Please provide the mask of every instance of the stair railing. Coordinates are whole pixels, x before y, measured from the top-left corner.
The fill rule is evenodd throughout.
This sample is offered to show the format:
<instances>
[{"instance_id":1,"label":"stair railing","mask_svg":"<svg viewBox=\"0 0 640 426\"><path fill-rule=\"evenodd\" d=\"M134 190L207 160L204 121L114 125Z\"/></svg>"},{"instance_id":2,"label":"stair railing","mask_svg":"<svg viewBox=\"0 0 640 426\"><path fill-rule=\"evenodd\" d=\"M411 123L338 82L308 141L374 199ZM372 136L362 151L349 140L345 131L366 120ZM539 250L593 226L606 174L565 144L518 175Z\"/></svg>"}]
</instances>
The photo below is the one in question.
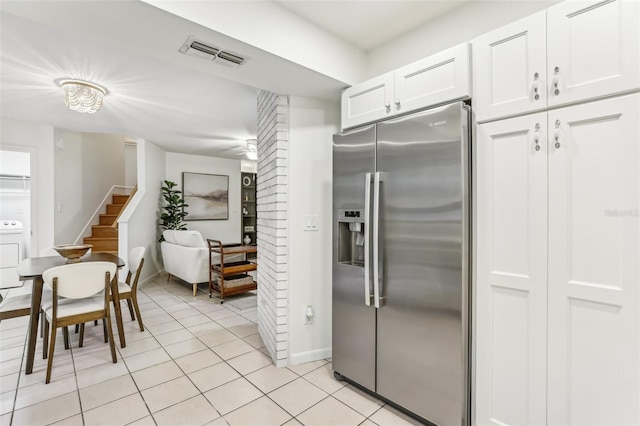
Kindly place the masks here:
<instances>
[{"instance_id":1,"label":"stair railing","mask_svg":"<svg viewBox=\"0 0 640 426\"><path fill-rule=\"evenodd\" d=\"M131 200L132 200L138 189L138 188L137 184L133 189L125 203L119 212L111 226L113 228L118 228L118 221L120 218L123 212L126 208Z\"/></svg>"},{"instance_id":2,"label":"stair railing","mask_svg":"<svg viewBox=\"0 0 640 426\"><path fill-rule=\"evenodd\" d=\"M136 187L129 186L117 185L113 185L107 193L100 204L95 211L74 242L74 244L79 244L83 238L90 235L87 231L92 227L90 226L99 224L99 216L100 212L104 209L109 202L109 198L114 194L121 195L129 195L132 193L128 192L132 190ZM117 190L123 190L125 194L120 194L115 192Z\"/></svg>"}]
</instances>

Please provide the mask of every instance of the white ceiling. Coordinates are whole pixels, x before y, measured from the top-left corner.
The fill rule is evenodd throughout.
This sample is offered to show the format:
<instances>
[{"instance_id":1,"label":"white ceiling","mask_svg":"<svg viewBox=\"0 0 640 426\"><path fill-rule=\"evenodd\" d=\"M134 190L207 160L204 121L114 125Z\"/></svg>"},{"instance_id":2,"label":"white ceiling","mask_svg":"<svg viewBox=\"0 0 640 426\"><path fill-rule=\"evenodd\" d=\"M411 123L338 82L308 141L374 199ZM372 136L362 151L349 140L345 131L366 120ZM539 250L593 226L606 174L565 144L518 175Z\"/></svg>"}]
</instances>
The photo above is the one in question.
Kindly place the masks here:
<instances>
[{"instance_id":1,"label":"white ceiling","mask_svg":"<svg viewBox=\"0 0 640 426\"><path fill-rule=\"evenodd\" d=\"M421 25L472 0L405 0L377 1L349 0L325 1L275 0L276 3L364 51L368 51L404 34Z\"/></svg>"},{"instance_id":2,"label":"white ceiling","mask_svg":"<svg viewBox=\"0 0 640 426\"><path fill-rule=\"evenodd\" d=\"M136 0L64 1L2 1L0 14L1 43L0 58L0 112L3 118L48 124L58 128L80 132L119 133L146 139L163 147L168 151L239 158L247 139L256 138L256 96L259 87L285 94L337 100L344 83ZM279 4L348 42L366 49L385 42L458 4L456 0L447 2L363 1L303 1L280 1ZM62 92L55 81L62 78L74 78L91 81L106 87L109 93L100 112L90 115L69 111L63 103ZM178 53L178 49L190 34L251 58L241 69L231 69Z\"/></svg>"}]
</instances>

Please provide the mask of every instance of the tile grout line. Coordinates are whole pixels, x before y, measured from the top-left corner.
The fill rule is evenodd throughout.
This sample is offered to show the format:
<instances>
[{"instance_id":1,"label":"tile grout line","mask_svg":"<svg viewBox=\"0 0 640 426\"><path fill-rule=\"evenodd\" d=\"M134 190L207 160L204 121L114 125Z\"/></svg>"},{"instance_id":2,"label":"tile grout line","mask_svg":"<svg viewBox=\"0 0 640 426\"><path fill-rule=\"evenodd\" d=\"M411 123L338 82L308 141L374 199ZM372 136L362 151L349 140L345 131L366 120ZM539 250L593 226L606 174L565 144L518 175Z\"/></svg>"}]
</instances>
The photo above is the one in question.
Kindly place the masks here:
<instances>
[{"instance_id":1,"label":"tile grout line","mask_svg":"<svg viewBox=\"0 0 640 426\"><path fill-rule=\"evenodd\" d=\"M196 397L201 396L207 401L207 405L212 407L218 416L213 422L220 420L228 423L225 416L235 412L260 399L264 396L272 403L290 417L285 423L293 419L298 422L302 423L297 417L301 415L331 397L364 418L360 425L368 420L374 423L370 418L381 410L385 404L379 406L368 416L367 416L336 397L335 394L346 387L348 384L337 389L332 392L328 392L314 383L306 377L313 372L325 367L329 361L325 360L324 364L315 367L303 374L296 372L287 366L286 369L295 375L293 379L266 392L257 387L247 376L273 365L273 362L243 374L231 364L232 361L244 356L252 353L261 354L267 358L271 358L269 356L245 339L252 336L259 335L259 332L245 335L242 328L235 331L230 330L234 327L243 326L255 326L256 323L228 306L212 303L224 309L217 309L211 312L207 307L208 303L204 303L200 300L192 299L185 294L181 295L181 290L179 287L177 292L172 291L177 285L165 285L154 280L152 281L153 287L149 287L151 293L141 290L145 297L145 304L147 304L149 309L160 309L161 315L166 315L170 318L167 322L174 322L179 325L179 329L161 333L155 334L149 330L149 336L135 340L131 343L152 337L154 342L160 347L143 351L129 356L140 355L155 349L162 348L162 353L166 354L171 362L178 367L178 369L183 375L177 378L186 377L189 383L195 388L196 392L193 396L162 408L157 411L157 413L161 412ZM220 358L220 362L212 365L224 365L239 376L234 379L222 384L202 392L189 375L202 370L211 366L204 367L189 373L177 362L180 358L184 358L205 351L210 351ZM310 383L314 387L328 394L307 408L296 416L295 416L274 400L270 394L290 384L300 378L304 379L306 383ZM241 379L250 384L252 389L258 389L258 397L237 407L223 415L219 411L205 395L206 393L231 383L239 379ZM225 331L233 336L233 340L220 343L214 346L209 346L202 338L210 333L196 335L189 329L209 323L209 321L188 326L180 322L197 315L204 315L212 322L221 328L213 333ZM167 347L172 345L181 343L192 339L203 345L202 349L176 357L172 356L158 338L159 336L175 331L177 332L187 330L190 337L184 340L167 344ZM241 342L249 347L248 351L233 356L225 359L218 355L215 348L233 342ZM134 393L124 396L108 403L114 402L138 393L145 404L147 412L156 426L157 422L147 402L142 395L142 391L133 376L134 371L131 371L121 351L123 349L118 347L118 353L125 364L125 370L133 382L135 387ZM224 311L232 315L220 318L222 321L226 318L237 317L245 321L239 324L225 326L206 314ZM84 412L80 395L78 371L76 369L75 356L79 354L77 350L72 347L71 352L77 394L79 399L81 419L84 425L85 423ZM21 367L18 373L18 381L14 398L11 416L11 423L13 420L22 370L21 369L24 364L24 354L25 346L23 346L23 355L20 362ZM192 310L193 314L179 319L174 316L176 312ZM171 379L164 382L156 384L148 389L163 385L175 379ZM152 365L135 371L143 371L163 363ZM138 419L134 420L132 424L146 417L146 415ZM76 416L75 415L62 419L63 420ZM249 365L259 365L260 361L256 364L246 364ZM160 325L165 322L161 322L156 325ZM106 405L102 404L94 408ZM167 306L160 305L161 302ZM156 301L156 296L160 299ZM238 365L239 369L243 365ZM247 368L242 368L243 372Z\"/></svg>"},{"instance_id":2,"label":"tile grout line","mask_svg":"<svg viewBox=\"0 0 640 426\"><path fill-rule=\"evenodd\" d=\"M9 424L12 425L14 416L16 410L15 410L19 387L22 374L22 367L25 361L25 353L27 345L29 334L29 329L25 335L25 340L23 344L23 349L21 357L20 366L18 372L18 379L15 386L15 390L12 407ZM34 355L35 358L35 352Z\"/></svg>"},{"instance_id":3,"label":"tile grout line","mask_svg":"<svg viewBox=\"0 0 640 426\"><path fill-rule=\"evenodd\" d=\"M234 371L240 375L240 377L227 382L221 384L204 392L200 390L200 388L195 384L184 370L176 363L178 367L184 374L190 382L198 391L199 395L203 396L205 400L209 403L215 411L219 414L220 418L224 419L225 421L224 416L229 414L247 405L264 396L268 396L254 384L250 380L246 379L244 375L236 369L224 359L217 354L214 350L197 336L194 335L194 338L204 344L208 348L204 350L210 350L217 356L221 358L221 363L215 364L216 365L223 363L230 367ZM262 396L259 397L244 404L225 414L225 415L221 414L218 410L209 400L204 394L204 393L220 387L230 383L236 380L240 379L240 378L244 379L260 392ZM226 327L220 324L216 320L210 319L218 325L222 327L225 332L226 330L238 338L233 340L240 340L244 342L244 339L231 331ZM206 316L206 314L197 308L193 306L187 302L183 302L190 306L198 312ZM181 401L166 407L158 411L159 412L186 401L186 400ZM164 311L177 321L180 322L177 318L173 317L170 312L168 312L165 308L161 307ZM228 359L234 359L241 356L245 355L247 353L244 353ZM175 364L175 359L171 355L167 353L170 357ZM215 346L219 346L231 342L225 342ZM162 384L155 385L151 388L161 385ZM205 367L202 369L209 368L210 367ZM256 371L261 370L260 369L254 370ZM225 309L229 310L226 306ZM170 380L166 382L163 383L168 383ZM188 400L194 397L192 397L187 399ZM153 296L149 296L147 293L147 296L151 297ZM185 330L187 328L183 326ZM254 347L253 349L257 351ZM195 371L200 371L199 369ZM266 368L266 366L262 368ZM286 412L289 414L291 413ZM164 348L165 347L161 345ZM154 337L155 339L155 334ZM187 356L189 355L184 355ZM153 418L153 413L152 416ZM155 417L154 420L155 422Z\"/></svg>"},{"instance_id":4,"label":"tile grout line","mask_svg":"<svg viewBox=\"0 0 640 426\"><path fill-rule=\"evenodd\" d=\"M81 398L79 385L75 363L75 358L74 351L71 340L71 336L69 336L69 348L71 352L71 359L73 367L74 375L76 383L76 390L78 398L81 418L82 420L82 424L85 425L86 423L84 417L84 411L82 407L82 400ZM73 416L68 416L71 417Z\"/></svg>"},{"instance_id":5,"label":"tile grout line","mask_svg":"<svg viewBox=\"0 0 640 426\"><path fill-rule=\"evenodd\" d=\"M218 411L204 395L191 379L185 371L176 363L174 358L167 352L162 343L157 340L156 335L151 332L149 332L156 341L161 346L164 351L169 357L172 362L176 364L176 365L184 375L183 377L186 377L193 386L197 389L199 393L216 412L220 416L218 418L223 417ZM148 410L153 421L157 426L157 422L147 403L142 392L139 388L133 377L132 373L130 372L131 377L136 387ZM186 401L195 397L194 396L181 401L177 402L161 409L156 412L160 412L181 403ZM157 305L175 320L179 322L179 320L171 315L163 306ZM172 379L162 383L153 386L147 389L151 389L153 388L169 382L176 379ZM145 295L153 299L156 304L157 303L153 297L145 292ZM129 372L129 367L125 364L125 365ZM198 337L194 335L194 339ZM152 368L152 366L146 368ZM186 330L184 326L182 327ZM142 369L138 371L145 370ZM143 291L143 289L140 290ZM124 363L124 357L123 360ZM144 325L144 320L143 323ZM163 334L165 333L160 333ZM175 342L178 343L180 342Z\"/></svg>"}]
</instances>

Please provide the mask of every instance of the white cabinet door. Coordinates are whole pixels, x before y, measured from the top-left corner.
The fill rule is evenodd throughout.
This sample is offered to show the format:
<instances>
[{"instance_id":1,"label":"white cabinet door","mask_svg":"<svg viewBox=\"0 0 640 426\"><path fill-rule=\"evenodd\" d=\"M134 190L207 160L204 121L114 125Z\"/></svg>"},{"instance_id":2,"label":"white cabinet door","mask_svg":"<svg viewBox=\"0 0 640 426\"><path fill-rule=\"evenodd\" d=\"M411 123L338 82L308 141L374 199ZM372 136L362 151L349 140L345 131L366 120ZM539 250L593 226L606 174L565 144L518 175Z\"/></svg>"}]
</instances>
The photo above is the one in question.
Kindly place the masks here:
<instances>
[{"instance_id":1,"label":"white cabinet door","mask_svg":"<svg viewBox=\"0 0 640 426\"><path fill-rule=\"evenodd\" d=\"M640 87L640 2L633 0L622 0L618 1L566 1L547 9L548 45L547 77L549 81L548 105L552 106L619 93Z\"/></svg>"},{"instance_id":2,"label":"white cabinet door","mask_svg":"<svg viewBox=\"0 0 640 426\"><path fill-rule=\"evenodd\" d=\"M640 95L635 94L556 110L549 112L549 277L548 289L549 330L548 351L548 424L556 425L640 425L640 142Z\"/></svg>"},{"instance_id":3,"label":"white cabinet door","mask_svg":"<svg viewBox=\"0 0 640 426\"><path fill-rule=\"evenodd\" d=\"M341 123L343 129L378 120L393 115L392 103L393 101L394 79L394 73L390 72L362 83L358 84L347 89L342 93L341 116Z\"/></svg>"},{"instance_id":4,"label":"white cabinet door","mask_svg":"<svg viewBox=\"0 0 640 426\"><path fill-rule=\"evenodd\" d=\"M395 96L393 108L396 114L406 112L455 100L464 99L470 97L470 55L468 43L463 43L452 48L395 70Z\"/></svg>"},{"instance_id":5,"label":"white cabinet door","mask_svg":"<svg viewBox=\"0 0 640 426\"><path fill-rule=\"evenodd\" d=\"M543 425L546 419L547 229L547 177L546 112L479 125L477 132L477 228L476 333L476 386L475 390L476 424L481 425Z\"/></svg>"},{"instance_id":6,"label":"white cabinet door","mask_svg":"<svg viewBox=\"0 0 640 426\"><path fill-rule=\"evenodd\" d=\"M545 10L476 38L473 43L474 61L474 103L477 121L481 122L496 118L517 115L546 108L546 57Z\"/></svg>"}]
</instances>

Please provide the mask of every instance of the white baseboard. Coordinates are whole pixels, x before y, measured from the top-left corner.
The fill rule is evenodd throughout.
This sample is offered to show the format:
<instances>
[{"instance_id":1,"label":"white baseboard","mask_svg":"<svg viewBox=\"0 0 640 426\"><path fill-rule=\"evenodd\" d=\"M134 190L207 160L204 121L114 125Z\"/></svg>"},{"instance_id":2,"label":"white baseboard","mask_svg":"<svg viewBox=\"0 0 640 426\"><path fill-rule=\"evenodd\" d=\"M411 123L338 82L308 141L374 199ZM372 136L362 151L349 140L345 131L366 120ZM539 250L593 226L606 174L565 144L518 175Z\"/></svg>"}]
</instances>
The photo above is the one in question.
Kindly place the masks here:
<instances>
[{"instance_id":1,"label":"white baseboard","mask_svg":"<svg viewBox=\"0 0 640 426\"><path fill-rule=\"evenodd\" d=\"M165 273L164 269L163 269L161 270L160 270L148 277L143 280L138 282L138 287L141 288L145 286L147 284L152 281L157 277Z\"/></svg>"},{"instance_id":2,"label":"white baseboard","mask_svg":"<svg viewBox=\"0 0 640 426\"><path fill-rule=\"evenodd\" d=\"M332 347L329 347L316 350L290 354L290 365L296 365L304 363L309 362L330 358L332 355Z\"/></svg>"}]
</instances>

